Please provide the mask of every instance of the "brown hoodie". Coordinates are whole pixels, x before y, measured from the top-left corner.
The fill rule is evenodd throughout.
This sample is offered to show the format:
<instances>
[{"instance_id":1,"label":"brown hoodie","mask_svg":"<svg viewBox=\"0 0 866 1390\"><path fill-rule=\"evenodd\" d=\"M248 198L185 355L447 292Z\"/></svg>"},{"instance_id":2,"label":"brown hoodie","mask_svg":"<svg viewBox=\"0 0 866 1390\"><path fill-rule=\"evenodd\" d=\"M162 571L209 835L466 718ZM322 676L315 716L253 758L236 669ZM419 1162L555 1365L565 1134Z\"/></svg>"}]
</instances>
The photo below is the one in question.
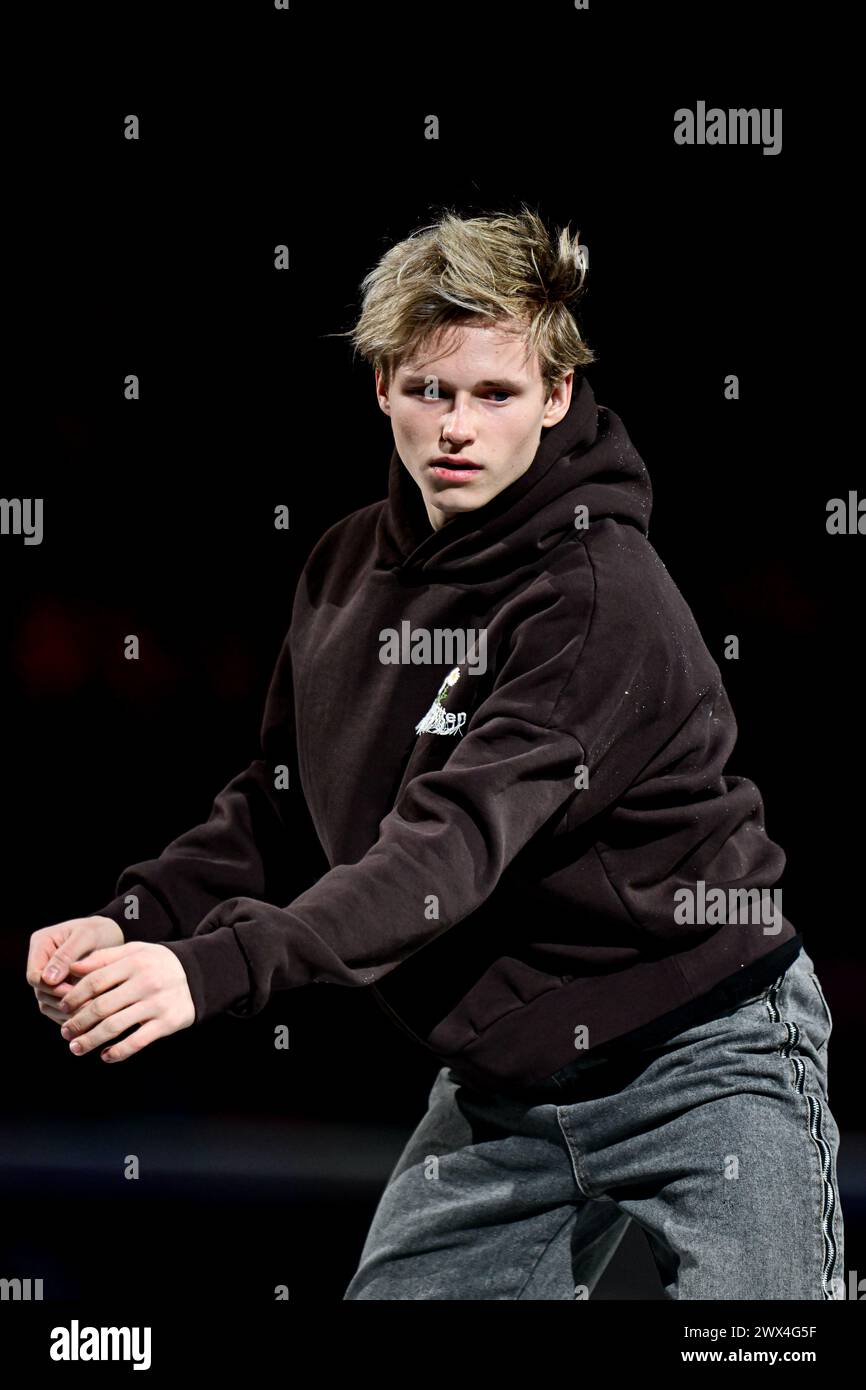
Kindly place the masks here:
<instances>
[{"instance_id":1,"label":"brown hoodie","mask_svg":"<svg viewBox=\"0 0 866 1390\"><path fill-rule=\"evenodd\" d=\"M127 938L164 942L184 963L199 1022L222 1011L243 1018L261 1010L274 991L316 983L371 987L384 1009L435 1055L478 1084L500 1089L530 1085L584 1058L665 1036L759 991L784 970L802 943L774 896L786 855L765 833L761 795L749 779L724 773L738 731L719 673L686 603L647 538L652 496L648 474L616 413L598 405L587 380L576 378L570 410L544 434L530 469L489 503L433 532L419 490L394 451L387 498L352 513L325 532L306 562L267 698L258 758L217 795L208 821L178 838L157 858L124 869L113 902L96 911L119 922ZM287 799L302 793L331 869L289 903L280 890L293 854Z\"/></svg>"}]
</instances>

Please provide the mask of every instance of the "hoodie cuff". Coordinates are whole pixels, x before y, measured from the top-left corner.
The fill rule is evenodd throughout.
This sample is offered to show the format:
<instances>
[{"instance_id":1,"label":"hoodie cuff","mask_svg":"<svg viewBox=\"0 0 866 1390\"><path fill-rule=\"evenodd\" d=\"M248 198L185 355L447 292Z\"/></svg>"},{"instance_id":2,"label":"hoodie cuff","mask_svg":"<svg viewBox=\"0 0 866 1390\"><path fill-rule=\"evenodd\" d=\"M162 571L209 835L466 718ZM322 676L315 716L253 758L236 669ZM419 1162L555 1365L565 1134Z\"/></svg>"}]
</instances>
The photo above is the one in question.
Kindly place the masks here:
<instances>
[{"instance_id":1,"label":"hoodie cuff","mask_svg":"<svg viewBox=\"0 0 866 1390\"><path fill-rule=\"evenodd\" d=\"M219 1014L234 1009L251 991L251 981L246 959L232 927L221 927L212 932L162 943L178 957L186 973L191 996L195 1007L195 1023L199 1024ZM241 1011L235 1016L243 1016Z\"/></svg>"},{"instance_id":2,"label":"hoodie cuff","mask_svg":"<svg viewBox=\"0 0 866 1390\"><path fill-rule=\"evenodd\" d=\"M129 888L105 905L89 914L108 917L119 925L123 932L125 941L141 940L156 943L163 943L178 935L177 930L173 921L159 902L145 886L138 884ZM130 896L138 898L139 914L138 919L130 919L125 916L126 899Z\"/></svg>"}]
</instances>

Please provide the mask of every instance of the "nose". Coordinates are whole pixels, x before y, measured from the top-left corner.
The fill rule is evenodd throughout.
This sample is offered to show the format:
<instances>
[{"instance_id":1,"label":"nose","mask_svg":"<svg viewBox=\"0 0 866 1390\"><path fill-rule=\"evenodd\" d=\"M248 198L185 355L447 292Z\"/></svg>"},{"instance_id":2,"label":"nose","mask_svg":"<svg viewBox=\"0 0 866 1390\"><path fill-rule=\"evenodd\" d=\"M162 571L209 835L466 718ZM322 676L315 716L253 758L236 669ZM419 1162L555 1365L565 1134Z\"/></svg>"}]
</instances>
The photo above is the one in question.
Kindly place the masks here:
<instances>
[{"instance_id":1,"label":"nose","mask_svg":"<svg viewBox=\"0 0 866 1390\"><path fill-rule=\"evenodd\" d=\"M442 417L441 428L441 433L443 440L461 447L475 438L475 429L468 406L467 399L460 393L456 393L452 410Z\"/></svg>"}]
</instances>

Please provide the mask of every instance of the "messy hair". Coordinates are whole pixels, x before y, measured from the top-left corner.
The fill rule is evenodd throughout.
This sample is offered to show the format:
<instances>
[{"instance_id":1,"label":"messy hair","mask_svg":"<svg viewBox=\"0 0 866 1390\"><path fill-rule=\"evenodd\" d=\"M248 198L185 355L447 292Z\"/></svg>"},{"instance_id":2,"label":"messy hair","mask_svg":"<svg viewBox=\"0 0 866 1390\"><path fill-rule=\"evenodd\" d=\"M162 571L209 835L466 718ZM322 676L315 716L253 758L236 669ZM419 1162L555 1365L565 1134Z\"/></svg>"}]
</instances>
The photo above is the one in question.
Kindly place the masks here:
<instances>
[{"instance_id":1,"label":"messy hair","mask_svg":"<svg viewBox=\"0 0 866 1390\"><path fill-rule=\"evenodd\" d=\"M583 293L588 262L586 247L579 245L579 231L571 235L568 226L552 236L537 213L522 204L519 214L492 213L464 219L449 209L435 222L419 228L387 250L361 283L362 309L354 328L343 336L351 338L356 354L381 372L386 389L402 361L420 361L426 345L438 330L457 325L476 315L480 325L495 322L502 330L527 333L527 361L537 351L546 400L554 386L573 368L579 371L596 359L582 338L573 311Z\"/></svg>"}]
</instances>

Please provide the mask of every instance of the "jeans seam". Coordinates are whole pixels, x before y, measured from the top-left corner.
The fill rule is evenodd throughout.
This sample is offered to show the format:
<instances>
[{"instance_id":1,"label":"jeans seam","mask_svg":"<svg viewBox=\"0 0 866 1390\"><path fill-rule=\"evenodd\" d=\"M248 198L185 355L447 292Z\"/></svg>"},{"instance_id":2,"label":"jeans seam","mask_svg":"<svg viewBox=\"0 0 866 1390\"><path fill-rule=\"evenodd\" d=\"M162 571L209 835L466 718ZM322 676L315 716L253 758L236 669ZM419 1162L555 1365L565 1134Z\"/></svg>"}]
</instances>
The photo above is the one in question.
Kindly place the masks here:
<instances>
[{"instance_id":1,"label":"jeans seam","mask_svg":"<svg viewBox=\"0 0 866 1390\"><path fill-rule=\"evenodd\" d=\"M819 1045L817 1050L823 1050L827 1045L829 1041L829 1037L833 1027L833 1022L831 1012L816 972L809 970L810 978L821 1003L828 1031L828 1037Z\"/></svg>"},{"instance_id":2,"label":"jeans seam","mask_svg":"<svg viewBox=\"0 0 866 1390\"><path fill-rule=\"evenodd\" d=\"M823 1251L821 1280L823 1300L836 1300L836 1287L833 1276L838 1253L835 1226L838 1201L832 1178L832 1154L824 1134L824 1097L806 1090L807 1069L805 1060L798 1052L802 1032L796 1021L784 1019L777 1003L777 996L785 979L785 971L770 988L767 998L767 1007L772 1021L782 1023L786 1030L786 1039L776 1050L791 1063L792 1088L806 1100L807 1116L807 1130L817 1152L821 1189L821 1208L819 1216Z\"/></svg>"},{"instance_id":3,"label":"jeans seam","mask_svg":"<svg viewBox=\"0 0 866 1390\"><path fill-rule=\"evenodd\" d=\"M524 1281L517 1293L515 1301L518 1301L531 1280L539 1263L551 1245L559 1236L564 1228L572 1218L572 1213L568 1212L558 1228L547 1240L533 1263L531 1268Z\"/></svg>"},{"instance_id":4,"label":"jeans seam","mask_svg":"<svg viewBox=\"0 0 866 1390\"><path fill-rule=\"evenodd\" d=\"M572 1146L563 1121L562 1114L568 1107L556 1105L557 1121L565 1142L575 1179L575 1183L580 1194L587 1199L591 1199L596 1195L587 1190L587 1181L581 1158L577 1148Z\"/></svg>"}]
</instances>

